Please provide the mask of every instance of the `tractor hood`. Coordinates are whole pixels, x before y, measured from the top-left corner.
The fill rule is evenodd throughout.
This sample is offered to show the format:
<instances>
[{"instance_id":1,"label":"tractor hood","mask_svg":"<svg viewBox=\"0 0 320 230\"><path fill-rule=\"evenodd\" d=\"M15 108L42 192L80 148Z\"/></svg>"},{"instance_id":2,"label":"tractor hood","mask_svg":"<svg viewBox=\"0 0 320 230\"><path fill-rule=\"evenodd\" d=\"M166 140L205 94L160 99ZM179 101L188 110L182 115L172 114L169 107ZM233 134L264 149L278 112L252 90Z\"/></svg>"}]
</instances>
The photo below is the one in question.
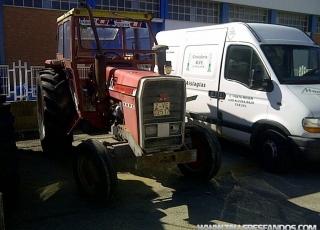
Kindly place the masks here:
<instances>
[{"instance_id":1,"label":"tractor hood","mask_svg":"<svg viewBox=\"0 0 320 230\"><path fill-rule=\"evenodd\" d=\"M140 79L146 77L150 77L159 76L157 73L145 70L130 69L130 68L123 69L114 67L107 67L106 73L107 77L107 86L109 90L118 91L116 92L132 95L134 96L139 83Z\"/></svg>"}]
</instances>

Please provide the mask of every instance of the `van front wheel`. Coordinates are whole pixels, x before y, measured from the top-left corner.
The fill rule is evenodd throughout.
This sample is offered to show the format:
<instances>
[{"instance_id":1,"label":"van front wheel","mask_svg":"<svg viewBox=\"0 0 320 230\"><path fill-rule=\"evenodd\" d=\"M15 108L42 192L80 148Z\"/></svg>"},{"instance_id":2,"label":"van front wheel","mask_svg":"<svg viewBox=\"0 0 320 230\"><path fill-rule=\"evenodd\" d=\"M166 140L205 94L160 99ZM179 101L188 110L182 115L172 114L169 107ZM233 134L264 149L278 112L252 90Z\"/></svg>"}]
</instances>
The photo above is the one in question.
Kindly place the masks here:
<instances>
[{"instance_id":1,"label":"van front wheel","mask_svg":"<svg viewBox=\"0 0 320 230\"><path fill-rule=\"evenodd\" d=\"M291 161L291 149L286 137L278 132L271 130L265 130L259 137L256 148L256 154L258 161L259 165L264 169L269 172L276 173L282 172L288 169Z\"/></svg>"}]
</instances>

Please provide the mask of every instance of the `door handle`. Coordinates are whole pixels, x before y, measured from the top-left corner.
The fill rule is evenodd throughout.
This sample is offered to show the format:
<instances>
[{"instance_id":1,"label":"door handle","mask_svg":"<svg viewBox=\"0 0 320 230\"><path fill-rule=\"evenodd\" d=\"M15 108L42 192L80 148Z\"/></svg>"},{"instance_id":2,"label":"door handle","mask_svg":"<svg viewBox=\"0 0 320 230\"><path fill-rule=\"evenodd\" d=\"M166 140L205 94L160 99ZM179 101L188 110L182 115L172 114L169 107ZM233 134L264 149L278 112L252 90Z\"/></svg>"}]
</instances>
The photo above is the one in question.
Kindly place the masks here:
<instances>
[{"instance_id":1,"label":"door handle","mask_svg":"<svg viewBox=\"0 0 320 230\"><path fill-rule=\"evenodd\" d=\"M212 98L220 99L224 99L226 98L226 94L225 92L213 91L209 91L208 94L209 97Z\"/></svg>"}]
</instances>

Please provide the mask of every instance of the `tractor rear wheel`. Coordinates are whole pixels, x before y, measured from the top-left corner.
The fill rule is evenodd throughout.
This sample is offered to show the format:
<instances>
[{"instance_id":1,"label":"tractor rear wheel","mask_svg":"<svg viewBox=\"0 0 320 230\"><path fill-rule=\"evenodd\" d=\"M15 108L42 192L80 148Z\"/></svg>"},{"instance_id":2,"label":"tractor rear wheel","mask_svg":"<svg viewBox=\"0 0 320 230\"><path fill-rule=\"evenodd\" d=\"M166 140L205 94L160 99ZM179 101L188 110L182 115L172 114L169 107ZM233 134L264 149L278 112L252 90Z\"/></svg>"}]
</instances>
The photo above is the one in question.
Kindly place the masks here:
<instances>
[{"instance_id":1,"label":"tractor rear wheel","mask_svg":"<svg viewBox=\"0 0 320 230\"><path fill-rule=\"evenodd\" d=\"M112 159L108 152L106 147L102 143L98 141L89 139L89 140L84 141L75 148L73 156L73 170L75 181L79 190L81 195L87 199L95 203L101 204L105 204L109 202L113 197L116 191L117 187L117 173L113 164Z\"/></svg>"},{"instance_id":2,"label":"tractor rear wheel","mask_svg":"<svg viewBox=\"0 0 320 230\"><path fill-rule=\"evenodd\" d=\"M179 164L178 167L182 174L187 177L193 179L200 180L204 181L212 179L218 172L220 168L221 164L221 149L218 141L214 134L209 130L199 126L195 125L188 125L187 123L186 128L186 142L189 149L197 149L197 161L184 164ZM192 141L187 141L189 137Z\"/></svg>"},{"instance_id":3,"label":"tractor rear wheel","mask_svg":"<svg viewBox=\"0 0 320 230\"><path fill-rule=\"evenodd\" d=\"M48 69L40 70L37 77L37 112L39 132L42 147L44 152L53 155L60 153L64 153L72 148L73 134L67 134L76 113L73 100L67 79L63 70Z\"/></svg>"}]
</instances>

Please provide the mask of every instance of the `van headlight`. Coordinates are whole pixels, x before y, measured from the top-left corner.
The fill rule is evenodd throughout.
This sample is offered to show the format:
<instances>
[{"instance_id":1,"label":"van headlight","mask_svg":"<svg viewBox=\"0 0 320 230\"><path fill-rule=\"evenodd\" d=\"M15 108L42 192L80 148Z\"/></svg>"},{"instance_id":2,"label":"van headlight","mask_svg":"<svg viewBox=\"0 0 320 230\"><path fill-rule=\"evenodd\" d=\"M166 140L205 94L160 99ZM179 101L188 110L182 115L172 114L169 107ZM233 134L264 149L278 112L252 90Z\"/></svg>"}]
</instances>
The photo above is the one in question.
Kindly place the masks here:
<instances>
[{"instance_id":1,"label":"van headlight","mask_svg":"<svg viewBox=\"0 0 320 230\"><path fill-rule=\"evenodd\" d=\"M307 132L314 133L320 133L320 118L304 118L302 122L303 127Z\"/></svg>"}]
</instances>

